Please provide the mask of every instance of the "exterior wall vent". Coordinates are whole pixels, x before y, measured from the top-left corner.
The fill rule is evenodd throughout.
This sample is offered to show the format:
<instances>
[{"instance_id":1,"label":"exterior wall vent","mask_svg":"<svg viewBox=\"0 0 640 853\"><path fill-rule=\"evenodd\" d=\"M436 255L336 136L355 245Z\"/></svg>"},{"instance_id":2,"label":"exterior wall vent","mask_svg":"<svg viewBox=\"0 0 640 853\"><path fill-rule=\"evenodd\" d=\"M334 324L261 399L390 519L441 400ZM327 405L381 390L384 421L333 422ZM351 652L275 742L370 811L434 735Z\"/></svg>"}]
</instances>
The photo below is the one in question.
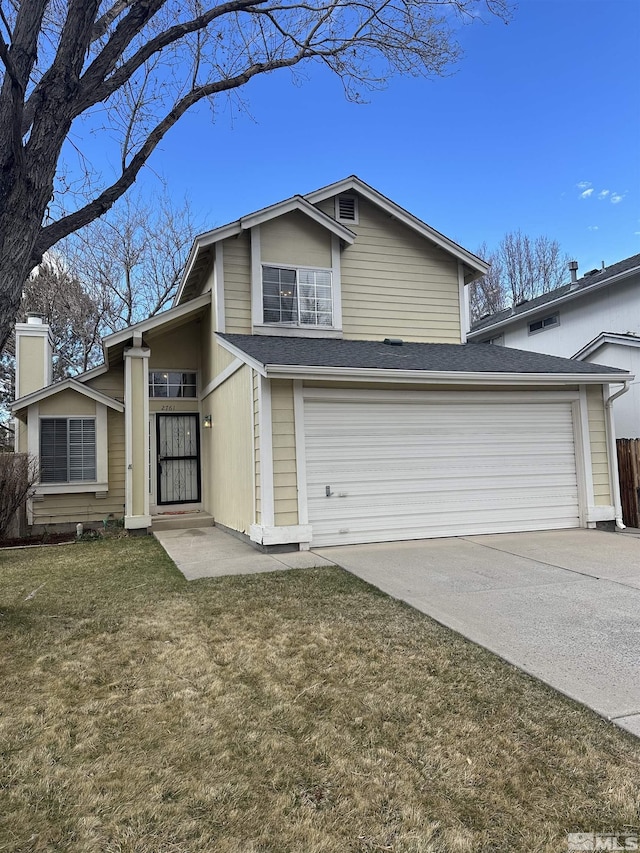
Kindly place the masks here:
<instances>
[{"instance_id":1,"label":"exterior wall vent","mask_svg":"<svg viewBox=\"0 0 640 853\"><path fill-rule=\"evenodd\" d=\"M356 195L341 195L336 197L336 219L342 222L356 224L358 223L358 201Z\"/></svg>"}]
</instances>

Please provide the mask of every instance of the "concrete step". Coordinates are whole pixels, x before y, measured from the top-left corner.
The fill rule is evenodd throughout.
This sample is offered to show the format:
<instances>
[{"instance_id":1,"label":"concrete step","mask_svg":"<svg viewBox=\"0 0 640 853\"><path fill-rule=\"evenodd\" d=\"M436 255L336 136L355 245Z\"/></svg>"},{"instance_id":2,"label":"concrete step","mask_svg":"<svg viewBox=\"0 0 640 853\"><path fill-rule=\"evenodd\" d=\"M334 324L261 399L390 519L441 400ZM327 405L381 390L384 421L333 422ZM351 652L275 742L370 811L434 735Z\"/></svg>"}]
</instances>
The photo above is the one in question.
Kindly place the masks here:
<instances>
[{"instance_id":1,"label":"concrete step","mask_svg":"<svg viewBox=\"0 0 640 853\"><path fill-rule=\"evenodd\" d=\"M160 514L152 516L152 522L151 527L153 531L168 530L175 530L214 526L214 519L210 514L203 511L197 511L193 512Z\"/></svg>"}]
</instances>

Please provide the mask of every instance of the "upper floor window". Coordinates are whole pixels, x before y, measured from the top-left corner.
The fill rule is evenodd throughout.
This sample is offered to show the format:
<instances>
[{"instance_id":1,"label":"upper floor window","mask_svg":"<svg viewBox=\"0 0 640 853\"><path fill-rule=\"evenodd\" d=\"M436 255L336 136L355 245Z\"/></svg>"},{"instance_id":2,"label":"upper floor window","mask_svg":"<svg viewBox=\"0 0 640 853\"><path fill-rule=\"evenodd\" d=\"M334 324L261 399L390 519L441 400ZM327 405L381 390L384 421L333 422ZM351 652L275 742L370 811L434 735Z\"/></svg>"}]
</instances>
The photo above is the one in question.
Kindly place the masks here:
<instances>
[{"instance_id":1,"label":"upper floor window","mask_svg":"<svg viewBox=\"0 0 640 853\"><path fill-rule=\"evenodd\" d=\"M263 322L269 324L282 324L306 326L333 326L332 294L332 274L330 270L324 269L264 266L262 268L263 310Z\"/></svg>"},{"instance_id":2,"label":"upper floor window","mask_svg":"<svg viewBox=\"0 0 640 853\"><path fill-rule=\"evenodd\" d=\"M95 418L41 418L40 423L40 483L69 483L96 480L96 427Z\"/></svg>"},{"instance_id":3,"label":"upper floor window","mask_svg":"<svg viewBox=\"0 0 640 853\"><path fill-rule=\"evenodd\" d=\"M530 334L544 330L550 327L559 325L559 314L553 314L539 320L533 321L528 324L528 332Z\"/></svg>"},{"instance_id":4,"label":"upper floor window","mask_svg":"<svg viewBox=\"0 0 640 853\"><path fill-rule=\"evenodd\" d=\"M153 398L194 398L197 396L196 391L196 372L149 371L149 396Z\"/></svg>"}]
</instances>

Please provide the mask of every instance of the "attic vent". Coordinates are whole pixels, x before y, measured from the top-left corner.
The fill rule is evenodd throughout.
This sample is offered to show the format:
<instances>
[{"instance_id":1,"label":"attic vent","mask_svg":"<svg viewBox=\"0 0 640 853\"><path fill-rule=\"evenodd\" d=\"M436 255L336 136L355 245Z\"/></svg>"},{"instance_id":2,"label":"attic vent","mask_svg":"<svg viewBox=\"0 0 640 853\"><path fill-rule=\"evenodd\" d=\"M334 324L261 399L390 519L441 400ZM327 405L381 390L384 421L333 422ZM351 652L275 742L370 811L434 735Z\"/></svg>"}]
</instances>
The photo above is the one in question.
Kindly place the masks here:
<instances>
[{"instance_id":1,"label":"attic vent","mask_svg":"<svg viewBox=\"0 0 640 853\"><path fill-rule=\"evenodd\" d=\"M339 221L357 224L358 220L358 206L356 196L352 195L339 195L336 200L336 217Z\"/></svg>"}]
</instances>

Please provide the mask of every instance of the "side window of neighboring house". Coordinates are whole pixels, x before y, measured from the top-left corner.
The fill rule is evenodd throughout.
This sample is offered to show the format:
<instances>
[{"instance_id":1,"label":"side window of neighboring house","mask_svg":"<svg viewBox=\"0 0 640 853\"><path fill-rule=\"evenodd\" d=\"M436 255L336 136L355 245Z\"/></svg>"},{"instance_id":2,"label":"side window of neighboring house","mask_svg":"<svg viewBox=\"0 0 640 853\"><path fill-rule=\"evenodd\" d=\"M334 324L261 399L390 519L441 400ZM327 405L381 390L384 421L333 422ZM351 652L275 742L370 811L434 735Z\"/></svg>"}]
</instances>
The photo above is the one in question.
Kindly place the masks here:
<instances>
[{"instance_id":1,"label":"side window of neighboring house","mask_svg":"<svg viewBox=\"0 0 640 853\"><path fill-rule=\"evenodd\" d=\"M196 372L164 371L149 371L149 397L154 398L195 398L197 395L196 388Z\"/></svg>"},{"instance_id":2,"label":"side window of neighboring house","mask_svg":"<svg viewBox=\"0 0 640 853\"><path fill-rule=\"evenodd\" d=\"M262 268L263 313L263 322L267 324L283 324L295 326L312 326L330 327L333 323L332 290L332 272L327 269L292 267L279 267L264 264Z\"/></svg>"},{"instance_id":3,"label":"side window of neighboring house","mask_svg":"<svg viewBox=\"0 0 640 853\"><path fill-rule=\"evenodd\" d=\"M496 345L504 346L504 338L503 334L499 334L499 335L489 338L483 340L482 343L486 343Z\"/></svg>"},{"instance_id":4,"label":"side window of neighboring house","mask_svg":"<svg viewBox=\"0 0 640 853\"><path fill-rule=\"evenodd\" d=\"M528 332L531 334L545 330L548 328L559 325L559 316L557 313L531 322L528 325Z\"/></svg>"},{"instance_id":5,"label":"side window of neighboring house","mask_svg":"<svg viewBox=\"0 0 640 853\"><path fill-rule=\"evenodd\" d=\"M95 418L41 418L40 423L40 483L70 483L96 480L96 425Z\"/></svg>"}]
</instances>

